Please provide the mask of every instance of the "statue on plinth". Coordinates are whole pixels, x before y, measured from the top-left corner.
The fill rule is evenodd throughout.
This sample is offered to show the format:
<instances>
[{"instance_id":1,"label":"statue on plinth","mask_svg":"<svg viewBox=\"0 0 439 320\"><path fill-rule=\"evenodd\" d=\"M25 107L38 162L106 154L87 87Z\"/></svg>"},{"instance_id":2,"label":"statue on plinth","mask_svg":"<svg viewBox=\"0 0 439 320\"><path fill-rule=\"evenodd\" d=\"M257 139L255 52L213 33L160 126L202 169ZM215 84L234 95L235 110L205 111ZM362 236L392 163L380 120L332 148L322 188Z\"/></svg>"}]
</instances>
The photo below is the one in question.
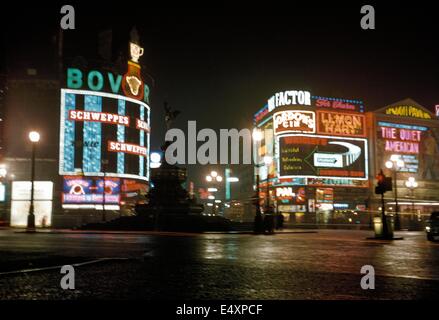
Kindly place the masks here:
<instances>
[{"instance_id":1,"label":"statue on plinth","mask_svg":"<svg viewBox=\"0 0 439 320\"><path fill-rule=\"evenodd\" d=\"M164 226L171 220L175 220L177 215L180 219L190 214L198 214L202 212L204 208L201 204L194 203L188 192L183 186L187 178L187 174L186 169L169 164L166 160L164 156L160 167L151 169L150 179L152 187L147 196L147 204L143 206L138 206L136 210L141 215L143 214L154 215L156 229L160 229L159 225ZM169 106L167 102L164 103L166 129L170 130L174 121L181 112L177 110L172 110ZM165 154L170 143L169 140L165 142L161 148Z\"/></svg>"}]
</instances>

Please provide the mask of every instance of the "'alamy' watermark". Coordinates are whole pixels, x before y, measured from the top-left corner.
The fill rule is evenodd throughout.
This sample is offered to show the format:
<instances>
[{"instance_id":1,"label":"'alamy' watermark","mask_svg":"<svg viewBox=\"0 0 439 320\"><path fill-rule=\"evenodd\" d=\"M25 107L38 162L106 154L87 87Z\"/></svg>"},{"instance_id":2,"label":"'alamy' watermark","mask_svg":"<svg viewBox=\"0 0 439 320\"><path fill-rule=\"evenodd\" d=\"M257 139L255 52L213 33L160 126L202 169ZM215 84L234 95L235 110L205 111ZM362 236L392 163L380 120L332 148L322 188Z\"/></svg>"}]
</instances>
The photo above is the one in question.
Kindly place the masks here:
<instances>
[{"instance_id":1,"label":"'alamy' watermark","mask_svg":"<svg viewBox=\"0 0 439 320\"><path fill-rule=\"evenodd\" d=\"M63 290L74 290L75 288L75 270L73 266L71 265L63 265L61 269L60 273L66 275L61 278L60 285Z\"/></svg>"},{"instance_id":2,"label":"'alamy' watermark","mask_svg":"<svg viewBox=\"0 0 439 320\"><path fill-rule=\"evenodd\" d=\"M188 121L187 136L183 130L176 128L168 130L165 136L165 140L169 143L165 153L165 158L167 163L172 165L177 164L199 164L203 165L210 164L252 164L252 140L255 144L256 151L260 147L261 139L251 139L254 135L254 131L246 128L239 130L234 128L230 129L219 129L219 137L215 130L208 128L204 128L197 132L196 121ZM272 134L273 130L267 130Z\"/></svg>"},{"instance_id":3,"label":"'alamy' watermark","mask_svg":"<svg viewBox=\"0 0 439 320\"><path fill-rule=\"evenodd\" d=\"M375 270L373 266L369 265L365 265L360 269L361 274L366 274L361 278L360 285L363 290L375 289Z\"/></svg>"}]
</instances>

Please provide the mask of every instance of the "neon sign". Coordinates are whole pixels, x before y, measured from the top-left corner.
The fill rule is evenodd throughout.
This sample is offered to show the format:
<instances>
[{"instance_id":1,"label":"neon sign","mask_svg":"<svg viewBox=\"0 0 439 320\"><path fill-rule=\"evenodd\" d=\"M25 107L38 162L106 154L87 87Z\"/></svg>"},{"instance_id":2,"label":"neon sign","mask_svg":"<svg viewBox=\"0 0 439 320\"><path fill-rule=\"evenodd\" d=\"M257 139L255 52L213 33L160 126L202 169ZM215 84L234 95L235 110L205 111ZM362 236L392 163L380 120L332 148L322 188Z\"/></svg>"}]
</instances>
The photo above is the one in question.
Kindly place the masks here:
<instances>
[{"instance_id":1,"label":"neon sign","mask_svg":"<svg viewBox=\"0 0 439 320\"><path fill-rule=\"evenodd\" d=\"M418 130L404 129L388 127L381 127L381 136L385 141L385 151L401 153L418 154L419 152L419 143L421 140L421 131Z\"/></svg>"},{"instance_id":2,"label":"neon sign","mask_svg":"<svg viewBox=\"0 0 439 320\"><path fill-rule=\"evenodd\" d=\"M406 105L401 105L403 106L395 106L389 107L385 110L385 114L390 115L395 115L399 116L416 118L425 119L432 119L431 115L427 112L423 110L418 107Z\"/></svg>"},{"instance_id":3,"label":"neon sign","mask_svg":"<svg viewBox=\"0 0 439 320\"><path fill-rule=\"evenodd\" d=\"M127 96L137 100L142 100L148 103L149 97L149 87L140 80L140 66L135 64L134 62L128 61L128 71L123 78L122 75L115 75L109 71L104 78L104 74L96 70L92 70L85 76L82 71L76 68L67 68L67 88L72 89L88 89L94 91L104 91L105 88L109 88L112 93L119 94L122 92Z\"/></svg>"},{"instance_id":4,"label":"neon sign","mask_svg":"<svg viewBox=\"0 0 439 320\"><path fill-rule=\"evenodd\" d=\"M325 111L317 111L317 132L320 134L324 134L342 136L353 136L364 137L366 134L365 116L360 114L346 113L341 113Z\"/></svg>"},{"instance_id":5,"label":"neon sign","mask_svg":"<svg viewBox=\"0 0 439 320\"><path fill-rule=\"evenodd\" d=\"M137 155L146 157L147 155L148 149L145 147L133 144L119 142L113 141L108 141L108 151L113 152L122 152Z\"/></svg>"},{"instance_id":6,"label":"neon sign","mask_svg":"<svg viewBox=\"0 0 439 320\"><path fill-rule=\"evenodd\" d=\"M78 121L83 121L100 122L110 124L115 124L120 125L129 126L130 122L129 117L115 114L98 112L90 112L78 110L69 110L68 117L69 120Z\"/></svg>"},{"instance_id":7,"label":"neon sign","mask_svg":"<svg viewBox=\"0 0 439 320\"><path fill-rule=\"evenodd\" d=\"M289 110L287 111L278 112L273 115L274 130L274 134L278 134L292 132L315 133L315 113L312 111L305 111L299 110L295 111Z\"/></svg>"},{"instance_id":8,"label":"neon sign","mask_svg":"<svg viewBox=\"0 0 439 320\"><path fill-rule=\"evenodd\" d=\"M311 96L310 92L306 91L299 91L293 90L291 91L286 91L277 93L268 100L268 107L269 113L276 108L281 106L298 105L306 105L311 106Z\"/></svg>"},{"instance_id":9,"label":"neon sign","mask_svg":"<svg viewBox=\"0 0 439 320\"><path fill-rule=\"evenodd\" d=\"M105 193L105 204L119 204L120 200L120 180L115 178L105 178L105 190L104 187L104 180L101 178L88 178L66 177L65 176L62 197L62 204L96 204L103 203Z\"/></svg>"}]
</instances>

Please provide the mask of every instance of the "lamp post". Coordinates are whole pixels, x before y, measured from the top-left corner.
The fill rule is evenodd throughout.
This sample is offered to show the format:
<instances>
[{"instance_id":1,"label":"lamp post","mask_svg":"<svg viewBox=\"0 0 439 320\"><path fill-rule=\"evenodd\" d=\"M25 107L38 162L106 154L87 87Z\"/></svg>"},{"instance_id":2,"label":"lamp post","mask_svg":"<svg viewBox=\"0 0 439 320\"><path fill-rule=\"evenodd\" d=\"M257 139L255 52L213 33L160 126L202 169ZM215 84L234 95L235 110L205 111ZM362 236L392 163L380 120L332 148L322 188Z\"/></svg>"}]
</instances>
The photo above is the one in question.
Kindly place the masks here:
<instances>
[{"instance_id":1,"label":"lamp post","mask_svg":"<svg viewBox=\"0 0 439 320\"><path fill-rule=\"evenodd\" d=\"M39 133L35 131L31 131L29 134L29 139L31 142L32 147L31 164L31 197L28 217L27 222L27 232L35 232L35 225L34 202L34 191L35 169L35 162L36 146L40 139L40 135Z\"/></svg>"},{"instance_id":2,"label":"lamp post","mask_svg":"<svg viewBox=\"0 0 439 320\"><path fill-rule=\"evenodd\" d=\"M399 230L401 229L399 213L398 197L397 190L397 171L404 167L404 161L400 159L398 155L392 155L389 161L387 161L385 165L389 169L393 171L394 186L395 208L395 230Z\"/></svg>"},{"instance_id":3,"label":"lamp post","mask_svg":"<svg viewBox=\"0 0 439 320\"><path fill-rule=\"evenodd\" d=\"M266 155L263 160L266 167L267 174L266 183L266 209L263 211L267 214L271 214L273 230L273 232L276 228L276 219L274 213L274 209L272 212L270 204L269 181L269 169L274 159L270 156Z\"/></svg>"},{"instance_id":4,"label":"lamp post","mask_svg":"<svg viewBox=\"0 0 439 320\"><path fill-rule=\"evenodd\" d=\"M255 211L256 209L254 224L254 233L263 233L264 231L263 221L262 216L260 204L260 176L259 172L260 164L259 154L256 146L262 141L263 137L261 130L255 128L253 131L252 136L254 144L254 160L256 168L256 179L255 184L256 182Z\"/></svg>"},{"instance_id":5,"label":"lamp post","mask_svg":"<svg viewBox=\"0 0 439 320\"><path fill-rule=\"evenodd\" d=\"M266 196L267 194L266 203L266 211L268 212L270 207L270 203L269 186L269 168L273 160L271 156L264 156L264 163L266 166L267 173L267 177L266 182L267 180L266 189Z\"/></svg>"},{"instance_id":6,"label":"lamp post","mask_svg":"<svg viewBox=\"0 0 439 320\"><path fill-rule=\"evenodd\" d=\"M217 183L221 183L223 180L222 176L218 175L219 174L215 171L211 171L210 175L207 175L206 177L206 181L209 183L213 183L213 184ZM215 201L215 197L212 197L212 202L213 200L212 207L212 214L215 215L215 209L216 205Z\"/></svg>"},{"instance_id":7,"label":"lamp post","mask_svg":"<svg viewBox=\"0 0 439 320\"><path fill-rule=\"evenodd\" d=\"M3 201L3 219L6 220L7 218L7 212L6 197L7 185L6 187L7 173L8 173L7 170L6 165L2 164L0 164L0 185L2 185L3 191L3 195L4 199L2 199Z\"/></svg>"},{"instance_id":8,"label":"lamp post","mask_svg":"<svg viewBox=\"0 0 439 320\"><path fill-rule=\"evenodd\" d=\"M415 213L414 206L414 189L418 187L418 181L417 183L414 177L409 177L407 181L405 183L406 187L410 190L410 194L412 199L412 218L414 214Z\"/></svg>"}]
</instances>

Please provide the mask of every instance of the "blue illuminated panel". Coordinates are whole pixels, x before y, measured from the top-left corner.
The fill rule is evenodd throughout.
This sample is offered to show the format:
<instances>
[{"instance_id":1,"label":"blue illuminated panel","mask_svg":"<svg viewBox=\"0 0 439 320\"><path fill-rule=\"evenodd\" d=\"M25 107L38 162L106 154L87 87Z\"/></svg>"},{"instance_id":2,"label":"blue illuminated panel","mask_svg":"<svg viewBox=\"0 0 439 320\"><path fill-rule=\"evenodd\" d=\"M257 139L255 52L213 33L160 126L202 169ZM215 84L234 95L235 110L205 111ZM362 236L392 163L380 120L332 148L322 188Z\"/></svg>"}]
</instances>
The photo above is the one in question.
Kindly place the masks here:
<instances>
[{"instance_id":1,"label":"blue illuminated panel","mask_svg":"<svg viewBox=\"0 0 439 320\"><path fill-rule=\"evenodd\" d=\"M84 122L83 135L83 172L101 172L101 153L102 131L101 123L95 122L89 122ZM89 95L85 95L84 108L87 111L102 112L102 97Z\"/></svg>"},{"instance_id":2,"label":"blue illuminated panel","mask_svg":"<svg viewBox=\"0 0 439 320\"><path fill-rule=\"evenodd\" d=\"M75 121L65 121L64 136L64 171L74 171L75 142ZM69 110L75 110L75 94L65 94L65 111L64 113L65 119L68 119Z\"/></svg>"},{"instance_id":3,"label":"blue illuminated panel","mask_svg":"<svg viewBox=\"0 0 439 320\"><path fill-rule=\"evenodd\" d=\"M124 164L125 158L125 154L121 152L120 151L117 155L117 173L122 174L125 172L125 168ZM120 142L125 142L125 126L123 125L118 125L117 130L117 141ZM124 100L118 100L118 114L121 115L125 115L126 111L126 104Z\"/></svg>"}]
</instances>

